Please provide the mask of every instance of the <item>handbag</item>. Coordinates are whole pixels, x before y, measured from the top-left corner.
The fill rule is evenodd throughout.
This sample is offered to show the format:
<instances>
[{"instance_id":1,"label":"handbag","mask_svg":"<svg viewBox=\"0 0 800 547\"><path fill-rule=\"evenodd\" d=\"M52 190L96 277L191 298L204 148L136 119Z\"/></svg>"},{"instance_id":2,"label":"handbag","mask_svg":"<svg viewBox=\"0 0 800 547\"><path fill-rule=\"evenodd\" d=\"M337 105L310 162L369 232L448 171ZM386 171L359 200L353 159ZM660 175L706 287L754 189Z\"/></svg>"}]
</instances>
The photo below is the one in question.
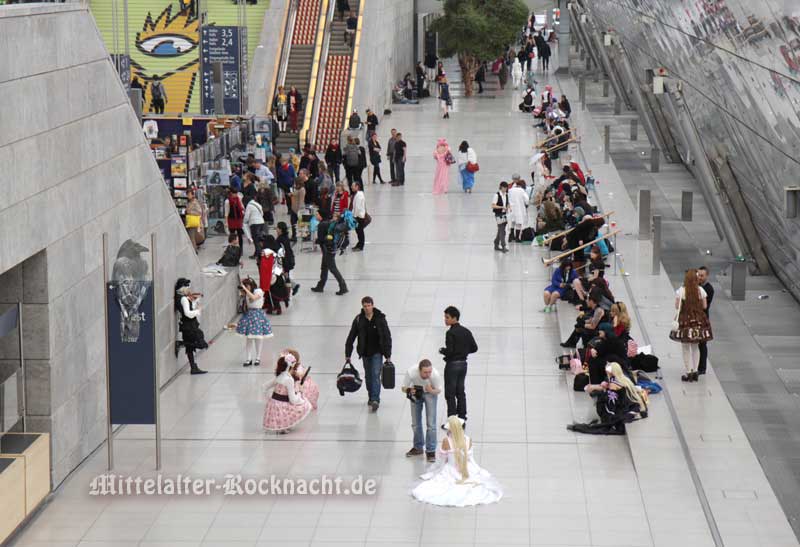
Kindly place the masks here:
<instances>
[{"instance_id":1,"label":"handbag","mask_svg":"<svg viewBox=\"0 0 800 547\"><path fill-rule=\"evenodd\" d=\"M671 324L671 332L673 332L677 331L680 327L679 319L680 313L682 306L683 299L679 300L679 305L674 318Z\"/></svg>"},{"instance_id":2,"label":"handbag","mask_svg":"<svg viewBox=\"0 0 800 547\"><path fill-rule=\"evenodd\" d=\"M200 228L200 215L193 215L187 214L185 217L185 226L187 229L196 228Z\"/></svg>"},{"instance_id":3,"label":"handbag","mask_svg":"<svg viewBox=\"0 0 800 547\"><path fill-rule=\"evenodd\" d=\"M570 372L576 376L584 372L584 367L579 355L576 351L570 360Z\"/></svg>"},{"instance_id":4,"label":"handbag","mask_svg":"<svg viewBox=\"0 0 800 547\"><path fill-rule=\"evenodd\" d=\"M451 152L448 151L445 156L445 160L448 165L452 165L456 163L456 161Z\"/></svg>"},{"instance_id":5,"label":"handbag","mask_svg":"<svg viewBox=\"0 0 800 547\"><path fill-rule=\"evenodd\" d=\"M365 211L365 215L362 221L362 228L364 228L368 226L372 221L372 220L371 216L367 213Z\"/></svg>"},{"instance_id":6,"label":"handbag","mask_svg":"<svg viewBox=\"0 0 800 547\"><path fill-rule=\"evenodd\" d=\"M561 355L556 358L556 362L559 370L571 370L571 363L572 357L570 354Z\"/></svg>"},{"instance_id":7,"label":"handbag","mask_svg":"<svg viewBox=\"0 0 800 547\"><path fill-rule=\"evenodd\" d=\"M471 173L475 173L479 171L479 164L477 163L467 162L466 166L466 170Z\"/></svg>"},{"instance_id":8,"label":"handbag","mask_svg":"<svg viewBox=\"0 0 800 547\"><path fill-rule=\"evenodd\" d=\"M395 367L391 361L388 360L384 362L381 371L381 381L383 389L394 389L395 385Z\"/></svg>"}]
</instances>

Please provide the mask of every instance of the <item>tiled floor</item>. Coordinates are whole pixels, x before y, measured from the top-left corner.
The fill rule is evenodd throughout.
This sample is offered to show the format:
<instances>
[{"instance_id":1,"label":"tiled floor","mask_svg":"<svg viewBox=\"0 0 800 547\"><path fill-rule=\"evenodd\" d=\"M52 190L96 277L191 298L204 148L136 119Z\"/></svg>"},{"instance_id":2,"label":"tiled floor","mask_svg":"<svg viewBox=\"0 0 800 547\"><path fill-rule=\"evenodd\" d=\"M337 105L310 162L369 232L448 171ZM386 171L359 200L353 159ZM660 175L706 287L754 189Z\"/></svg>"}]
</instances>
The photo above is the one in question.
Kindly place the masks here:
<instances>
[{"instance_id":1,"label":"tiled floor","mask_svg":"<svg viewBox=\"0 0 800 547\"><path fill-rule=\"evenodd\" d=\"M587 397L574 393L552 361L560 353L557 317L539 313L541 291L549 279L537 248L515 245L507 256L492 251L495 226L488 206L498 183L516 171L525 174L536 133L516 110L519 94L509 89L494 100L456 100L451 120L441 120L434 102L400 107L379 126L384 140L392 126L402 130L410 147L406 187L368 186L368 208L375 221L367 230L366 252L345 254L338 262L351 290L345 297L334 296L335 282L321 296L308 291L318 276L319 254L298 253L294 278L304 286L288 313L273 320L275 337L266 344L261 369L242 369L243 342L230 332L221 335L199 361L211 373L201 377L179 376L162 392L163 474L221 478L225 475L308 477L327 475L376 477L380 485L374 497L289 497L101 498L88 496L90 480L106 468L103 447L64 483L41 514L18 536L15 546L112 546L395 545L511 545L630 546L671 545L669 537L679 537L682 547L709 545L704 519L680 511L697 504L696 491L671 485L670 474L681 457L651 439L649 465L635 466L626 438L578 436L566 431L565 424L593 417ZM426 356L439 365L437 350L444 342L443 308L452 304L461 308L463 323L473 330L481 350L470 362L468 378L469 426L478 462L500 479L506 494L499 504L476 508L448 509L418 504L408 494L426 465L403 456L411 445L410 410L400 390L384 391L379 412L367 412L365 391L341 397L334 388L335 376L342 364L344 340L362 296L369 294L387 315L394 339L393 359L400 373ZM295 346L322 389L318 412L287 436L266 435L260 426L265 401L260 390L280 349ZM453 168L450 194L432 197L433 148L438 137L446 137L454 147L464 138L476 149L481 167L473 195L462 193ZM154 475L153 428L128 425L115 440L115 472ZM654 483L670 495L657 520L644 508ZM444 418L444 400L439 400L439 422ZM661 432L663 419L652 426Z\"/></svg>"}]
</instances>

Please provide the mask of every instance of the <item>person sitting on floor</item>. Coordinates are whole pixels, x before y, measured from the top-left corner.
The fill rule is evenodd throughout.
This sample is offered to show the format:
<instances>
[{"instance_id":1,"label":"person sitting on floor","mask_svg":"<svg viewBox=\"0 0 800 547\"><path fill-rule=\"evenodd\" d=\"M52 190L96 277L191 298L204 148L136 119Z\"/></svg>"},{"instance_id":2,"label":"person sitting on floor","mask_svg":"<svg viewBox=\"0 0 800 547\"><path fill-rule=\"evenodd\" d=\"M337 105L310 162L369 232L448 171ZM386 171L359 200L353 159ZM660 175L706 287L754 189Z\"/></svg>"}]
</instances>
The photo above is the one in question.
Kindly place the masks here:
<instances>
[{"instance_id":1,"label":"person sitting on floor","mask_svg":"<svg viewBox=\"0 0 800 547\"><path fill-rule=\"evenodd\" d=\"M556 308L556 304L559 299L564 299L572 288L574 283L580 280L572 267L572 261L565 257L554 271L551 280L551 284L545 288L543 297L544 297L545 306L542 312L547 313L553 312Z\"/></svg>"},{"instance_id":2,"label":"person sitting on floor","mask_svg":"<svg viewBox=\"0 0 800 547\"><path fill-rule=\"evenodd\" d=\"M608 379L597 385L587 386L586 390L595 400L595 406L599 419L585 424L574 423L566 426L568 430L581 433L605 435L625 435L625 424L647 416L647 403L640 390L625 374L619 363L613 362L604 367Z\"/></svg>"}]
</instances>

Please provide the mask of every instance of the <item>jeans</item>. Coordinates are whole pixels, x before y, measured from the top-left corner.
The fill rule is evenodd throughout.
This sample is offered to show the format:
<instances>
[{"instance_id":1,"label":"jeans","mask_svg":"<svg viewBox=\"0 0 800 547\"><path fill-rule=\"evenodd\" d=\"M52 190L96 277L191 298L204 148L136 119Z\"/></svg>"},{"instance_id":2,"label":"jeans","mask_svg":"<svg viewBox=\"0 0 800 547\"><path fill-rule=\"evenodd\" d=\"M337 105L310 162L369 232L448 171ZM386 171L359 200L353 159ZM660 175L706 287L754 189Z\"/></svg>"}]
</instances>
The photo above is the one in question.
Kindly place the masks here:
<instances>
[{"instance_id":1,"label":"jeans","mask_svg":"<svg viewBox=\"0 0 800 547\"><path fill-rule=\"evenodd\" d=\"M368 395L368 401L380 402L381 380L381 372L383 360L382 354L378 353L370 356L364 356L362 359L365 371L366 384Z\"/></svg>"},{"instance_id":2,"label":"jeans","mask_svg":"<svg viewBox=\"0 0 800 547\"><path fill-rule=\"evenodd\" d=\"M374 185L376 178L381 181L381 183L385 182L383 181L381 172L380 163L373 163L373 171L372 182Z\"/></svg>"},{"instance_id":3,"label":"jeans","mask_svg":"<svg viewBox=\"0 0 800 547\"><path fill-rule=\"evenodd\" d=\"M340 178L340 164L337 163L333 163L328 166L334 177L335 182L339 182Z\"/></svg>"},{"instance_id":4,"label":"jeans","mask_svg":"<svg viewBox=\"0 0 800 547\"><path fill-rule=\"evenodd\" d=\"M444 389L448 416L457 415L465 421L467 417L467 408L465 390L465 379L467 372L467 361L455 361L446 363L444 371Z\"/></svg>"},{"instance_id":5,"label":"jeans","mask_svg":"<svg viewBox=\"0 0 800 547\"><path fill-rule=\"evenodd\" d=\"M364 219L360 218L356 218L357 224L355 230L357 235L358 241L355 248L363 249L365 244L364 223Z\"/></svg>"},{"instance_id":6,"label":"jeans","mask_svg":"<svg viewBox=\"0 0 800 547\"><path fill-rule=\"evenodd\" d=\"M495 238L494 243L495 248L507 248L506 237L507 222L500 223L502 224L497 224L497 233Z\"/></svg>"},{"instance_id":7,"label":"jeans","mask_svg":"<svg viewBox=\"0 0 800 547\"><path fill-rule=\"evenodd\" d=\"M405 180L405 161L402 159L397 159L394 163L395 167L396 181L400 183L400 184L404 184Z\"/></svg>"},{"instance_id":8,"label":"jeans","mask_svg":"<svg viewBox=\"0 0 800 547\"><path fill-rule=\"evenodd\" d=\"M423 399L415 402L410 402L410 406L412 419L413 441L413 447L420 450L424 449L428 453L435 453L437 446L436 415L438 394L424 393ZM425 408L425 430L423 433L422 420L422 415L423 405Z\"/></svg>"},{"instance_id":9,"label":"jeans","mask_svg":"<svg viewBox=\"0 0 800 547\"><path fill-rule=\"evenodd\" d=\"M320 279L317 285L320 289L324 288L328 277L328 272L330 272L336 279L339 285L340 292L341 291L347 290L347 285L336 264L336 252L331 253L323 249L322 254Z\"/></svg>"},{"instance_id":10,"label":"jeans","mask_svg":"<svg viewBox=\"0 0 800 547\"><path fill-rule=\"evenodd\" d=\"M390 167L390 181L394 182L396 179L396 173L394 157L392 156L388 156Z\"/></svg>"}]
</instances>

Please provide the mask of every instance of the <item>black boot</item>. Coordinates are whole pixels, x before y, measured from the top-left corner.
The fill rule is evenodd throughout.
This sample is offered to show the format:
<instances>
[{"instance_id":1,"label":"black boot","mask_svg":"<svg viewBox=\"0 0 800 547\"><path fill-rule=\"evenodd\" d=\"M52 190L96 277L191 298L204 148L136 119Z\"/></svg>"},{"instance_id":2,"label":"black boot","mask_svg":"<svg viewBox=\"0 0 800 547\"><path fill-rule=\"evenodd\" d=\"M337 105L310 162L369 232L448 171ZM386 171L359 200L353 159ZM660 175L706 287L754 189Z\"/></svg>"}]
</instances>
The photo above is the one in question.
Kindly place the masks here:
<instances>
[{"instance_id":1,"label":"black boot","mask_svg":"<svg viewBox=\"0 0 800 547\"><path fill-rule=\"evenodd\" d=\"M194 350L189 350L191 351L187 351L187 356L189 360L190 366L190 374L193 375L205 374L208 372L200 369L197 365L194 359Z\"/></svg>"},{"instance_id":2,"label":"black boot","mask_svg":"<svg viewBox=\"0 0 800 547\"><path fill-rule=\"evenodd\" d=\"M297 229L296 225L292 225L291 228L291 236L290 240L293 244L297 242Z\"/></svg>"},{"instance_id":3,"label":"black boot","mask_svg":"<svg viewBox=\"0 0 800 547\"><path fill-rule=\"evenodd\" d=\"M560 344L562 347L569 348L575 348L579 339L579 335L574 329L568 340Z\"/></svg>"}]
</instances>

